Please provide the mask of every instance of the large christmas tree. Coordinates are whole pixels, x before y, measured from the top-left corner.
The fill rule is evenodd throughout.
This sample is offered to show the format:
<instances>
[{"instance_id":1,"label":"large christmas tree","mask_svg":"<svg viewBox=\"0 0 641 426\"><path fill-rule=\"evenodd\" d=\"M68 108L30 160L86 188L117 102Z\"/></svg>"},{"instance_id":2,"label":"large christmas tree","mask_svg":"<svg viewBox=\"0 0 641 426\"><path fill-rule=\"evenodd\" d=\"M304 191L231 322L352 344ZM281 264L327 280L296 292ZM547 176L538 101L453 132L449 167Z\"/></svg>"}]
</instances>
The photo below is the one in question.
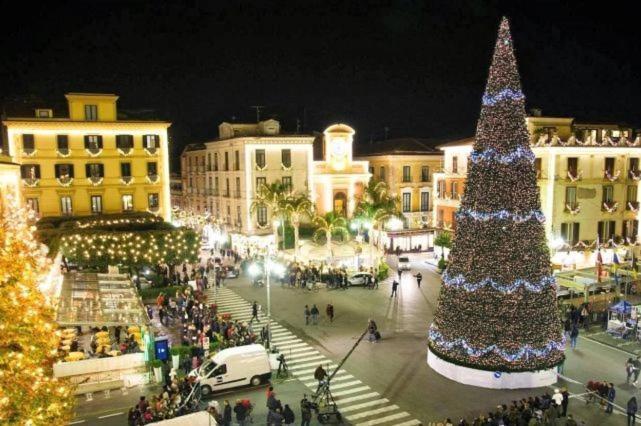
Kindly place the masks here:
<instances>
[{"instance_id":1,"label":"large christmas tree","mask_svg":"<svg viewBox=\"0 0 641 426\"><path fill-rule=\"evenodd\" d=\"M67 383L53 378L52 368L57 356L58 338L51 308L38 288L38 280L46 270L48 262L41 252L40 246L34 239L26 220L29 215L25 209L19 207L12 197L7 196L2 201L0 220L0 425L65 425L71 418L74 399L71 388Z\"/></svg>"},{"instance_id":2,"label":"large christmas tree","mask_svg":"<svg viewBox=\"0 0 641 426\"><path fill-rule=\"evenodd\" d=\"M478 369L508 372L529 371L550 368L562 362L564 345L556 303L555 280L551 274L549 256L543 224L544 216L541 210L533 154L529 146L529 136L526 126L524 103L508 22L504 17L501 23L477 128L475 144L469 160L467 183L457 218L457 227L447 269L444 274L437 312L429 333L429 348L436 356L453 363Z\"/></svg>"}]
</instances>

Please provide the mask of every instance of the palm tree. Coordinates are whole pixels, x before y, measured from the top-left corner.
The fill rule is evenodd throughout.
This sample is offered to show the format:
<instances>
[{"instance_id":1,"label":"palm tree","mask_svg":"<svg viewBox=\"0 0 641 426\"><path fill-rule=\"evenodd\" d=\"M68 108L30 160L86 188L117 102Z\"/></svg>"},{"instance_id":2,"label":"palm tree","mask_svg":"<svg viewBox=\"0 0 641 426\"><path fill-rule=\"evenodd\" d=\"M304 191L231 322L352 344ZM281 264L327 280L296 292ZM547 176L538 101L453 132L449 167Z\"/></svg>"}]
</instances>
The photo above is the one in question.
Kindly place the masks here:
<instances>
[{"instance_id":1,"label":"palm tree","mask_svg":"<svg viewBox=\"0 0 641 426\"><path fill-rule=\"evenodd\" d=\"M449 232L445 231L440 233L439 233L436 237L434 241L434 245L439 246L441 249L441 259L444 259L444 248L451 248L452 244L452 240L451 235Z\"/></svg>"},{"instance_id":2,"label":"palm tree","mask_svg":"<svg viewBox=\"0 0 641 426\"><path fill-rule=\"evenodd\" d=\"M293 194L288 197L286 202L287 206L288 215L294 229L294 254L297 259L299 252L299 244L298 246L300 219L304 216L310 218L313 216L312 209L313 209L313 205L307 194Z\"/></svg>"},{"instance_id":3,"label":"palm tree","mask_svg":"<svg viewBox=\"0 0 641 426\"><path fill-rule=\"evenodd\" d=\"M379 237L379 246L382 240L381 237L383 226L389 219L400 215L398 208L398 198L391 195L386 183L382 181L377 181L371 180L364 190L363 195L357 204L355 216L371 222L372 227L377 229ZM372 244L372 239L370 234L370 244Z\"/></svg>"},{"instance_id":4,"label":"palm tree","mask_svg":"<svg viewBox=\"0 0 641 426\"><path fill-rule=\"evenodd\" d=\"M250 207L250 213L253 214L260 207L264 206L270 208L272 217L277 218L283 223L283 235L284 233L284 223L287 216L287 204L286 200L288 195L288 187L277 180L270 184L263 184L257 191L256 198L252 203ZM278 247L278 227L272 224L276 247ZM284 234L283 236L283 245L284 243Z\"/></svg>"},{"instance_id":5,"label":"palm tree","mask_svg":"<svg viewBox=\"0 0 641 426\"><path fill-rule=\"evenodd\" d=\"M340 234L344 240L349 237L349 232L347 226L347 220L342 216L338 215L334 212L330 212L323 216L319 215L315 216L312 222L316 228L312 238L316 241L319 241L324 235L328 253L333 257L333 254L331 248L331 243L332 235L336 234Z\"/></svg>"}]
</instances>

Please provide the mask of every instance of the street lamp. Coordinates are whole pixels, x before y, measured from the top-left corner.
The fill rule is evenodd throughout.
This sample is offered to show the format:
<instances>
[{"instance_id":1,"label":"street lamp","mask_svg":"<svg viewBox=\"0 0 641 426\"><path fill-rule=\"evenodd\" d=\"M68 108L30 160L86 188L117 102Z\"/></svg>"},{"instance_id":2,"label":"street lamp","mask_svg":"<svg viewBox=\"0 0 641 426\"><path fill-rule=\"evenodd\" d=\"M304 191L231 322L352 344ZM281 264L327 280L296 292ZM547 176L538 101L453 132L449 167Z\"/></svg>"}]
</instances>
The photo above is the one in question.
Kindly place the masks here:
<instances>
[{"instance_id":1,"label":"street lamp","mask_svg":"<svg viewBox=\"0 0 641 426\"><path fill-rule=\"evenodd\" d=\"M270 276L272 273L282 278L284 276L286 267L270 259L268 255L266 255L263 263L264 267L262 268L258 263L253 263L249 265L248 271L251 276L256 277L264 273L267 295L267 331L266 348L270 350L271 342L271 309L270 286Z\"/></svg>"}]
</instances>

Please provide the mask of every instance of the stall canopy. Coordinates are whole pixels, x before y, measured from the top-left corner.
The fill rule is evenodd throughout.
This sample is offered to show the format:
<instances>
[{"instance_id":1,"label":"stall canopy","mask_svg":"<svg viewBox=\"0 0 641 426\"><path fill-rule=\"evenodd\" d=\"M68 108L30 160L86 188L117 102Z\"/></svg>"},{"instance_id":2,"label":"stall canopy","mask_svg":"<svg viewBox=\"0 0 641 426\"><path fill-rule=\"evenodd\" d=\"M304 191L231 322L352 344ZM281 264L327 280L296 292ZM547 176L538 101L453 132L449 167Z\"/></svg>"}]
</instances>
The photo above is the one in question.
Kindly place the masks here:
<instances>
[{"instance_id":1,"label":"stall canopy","mask_svg":"<svg viewBox=\"0 0 641 426\"><path fill-rule=\"evenodd\" d=\"M93 327L112 326L143 325L148 324L148 318L143 304L131 280L124 274L105 274L81 272L71 272L64 275L62 286L56 311L57 322L61 326L89 326Z\"/></svg>"},{"instance_id":2,"label":"stall canopy","mask_svg":"<svg viewBox=\"0 0 641 426\"><path fill-rule=\"evenodd\" d=\"M615 312L621 314L630 314L632 309L632 304L626 301L621 301L610 307L610 311Z\"/></svg>"}]
</instances>

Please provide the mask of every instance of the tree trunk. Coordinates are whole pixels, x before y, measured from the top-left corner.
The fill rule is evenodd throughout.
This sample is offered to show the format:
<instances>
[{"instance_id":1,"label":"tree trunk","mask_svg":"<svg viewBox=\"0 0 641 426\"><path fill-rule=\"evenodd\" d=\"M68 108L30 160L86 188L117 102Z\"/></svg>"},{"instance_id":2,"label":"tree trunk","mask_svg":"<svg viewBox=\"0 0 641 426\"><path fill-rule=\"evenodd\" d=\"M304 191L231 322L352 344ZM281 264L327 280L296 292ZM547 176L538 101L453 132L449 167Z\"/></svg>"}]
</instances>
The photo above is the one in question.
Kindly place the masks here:
<instances>
[{"instance_id":1,"label":"tree trunk","mask_svg":"<svg viewBox=\"0 0 641 426\"><path fill-rule=\"evenodd\" d=\"M297 259L299 255L299 247L298 243L299 235L299 224L298 220L293 222L294 232L294 253L295 259Z\"/></svg>"},{"instance_id":2,"label":"tree trunk","mask_svg":"<svg viewBox=\"0 0 641 426\"><path fill-rule=\"evenodd\" d=\"M326 243L327 249L330 259L333 259L333 254L331 248L331 231L327 230L326 233Z\"/></svg>"}]
</instances>

